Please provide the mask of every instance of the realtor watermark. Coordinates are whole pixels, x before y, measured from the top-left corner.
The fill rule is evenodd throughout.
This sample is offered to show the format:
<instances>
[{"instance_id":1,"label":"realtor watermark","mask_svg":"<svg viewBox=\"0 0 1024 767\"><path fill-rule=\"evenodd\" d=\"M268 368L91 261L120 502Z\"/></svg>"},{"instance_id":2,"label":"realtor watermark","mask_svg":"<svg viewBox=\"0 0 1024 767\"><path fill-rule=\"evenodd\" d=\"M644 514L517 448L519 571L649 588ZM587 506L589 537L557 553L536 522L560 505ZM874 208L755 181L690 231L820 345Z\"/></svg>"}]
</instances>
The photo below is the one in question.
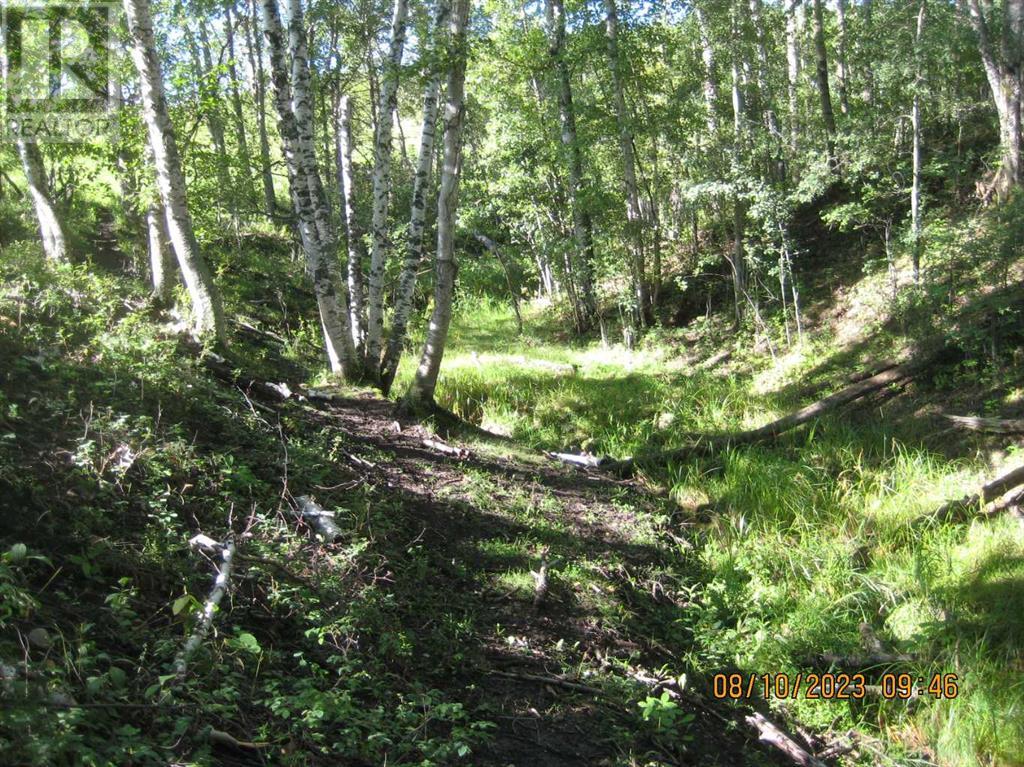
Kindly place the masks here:
<instances>
[{"instance_id":1,"label":"realtor watermark","mask_svg":"<svg viewBox=\"0 0 1024 767\"><path fill-rule=\"evenodd\" d=\"M120 8L118 3L83 0L0 0L0 18L2 22L3 92L0 140L57 143L74 143L104 141L115 137L118 125L117 111L120 101L114 66Z\"/></svg>"}]
</instances>

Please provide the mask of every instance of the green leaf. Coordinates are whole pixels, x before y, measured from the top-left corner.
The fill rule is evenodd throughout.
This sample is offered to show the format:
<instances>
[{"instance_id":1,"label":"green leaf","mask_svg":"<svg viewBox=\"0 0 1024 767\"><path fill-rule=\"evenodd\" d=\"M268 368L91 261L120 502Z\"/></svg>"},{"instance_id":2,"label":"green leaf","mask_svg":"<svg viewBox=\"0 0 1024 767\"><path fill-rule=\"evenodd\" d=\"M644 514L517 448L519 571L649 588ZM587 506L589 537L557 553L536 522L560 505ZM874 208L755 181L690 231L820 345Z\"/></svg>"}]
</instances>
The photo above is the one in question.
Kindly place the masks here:
<instances>
[{"instance_id":1,"label":"green leaf","mask_svg":"<svg viewBox=\"0 0 1024 767\"><path fill-rule=\"evenodd\" d=\"M174 615L178 615L189 603L191 600L191 596L187 594L175 600L172 605L172 611Z\"/></svg>"}]
</instances>

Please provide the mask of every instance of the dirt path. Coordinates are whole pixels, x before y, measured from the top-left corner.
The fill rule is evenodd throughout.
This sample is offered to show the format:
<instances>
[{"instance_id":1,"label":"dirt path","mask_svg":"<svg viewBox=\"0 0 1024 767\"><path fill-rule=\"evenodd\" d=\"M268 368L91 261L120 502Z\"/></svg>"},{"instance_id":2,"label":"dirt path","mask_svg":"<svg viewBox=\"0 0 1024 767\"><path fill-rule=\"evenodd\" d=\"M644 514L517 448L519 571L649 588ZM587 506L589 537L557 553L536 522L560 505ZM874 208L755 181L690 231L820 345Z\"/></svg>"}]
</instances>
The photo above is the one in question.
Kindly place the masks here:
<instances>
[{"instance_id":1,"label":"dirt path","mask_svg":"<svg viewBox=\"0 0 1024 767\"><path fill-rule=\"evenodd\" d=\"M309 421L341 430L347 437L348 464L363 480L400 502L410 524L407 533L431 553L431 578L445 579L452 601L473 618L469 653L444 686L457 698L488 711L497 728L487 754L477 754L477 765L532 767L615 764L763 764L777 761L745 728L741 712L712 705L695 693L678 701L682 711L695 719L671 737L645 731L634 707L649 693L631 674L651 675L666 667L674 674L685 672L666 637L652 634L650 627L671 621L679 600L659 575L673 564L677 543L660 535L654 524L658 502L638 487L531 459L501 443L460 445L460 455L447 455L427 443L438 438L416 423L395 421L392 403L368 398L341 400L304 410ZM540 606L535 608L529 571L538 567L543 549L552 563L551 589ZM556 676L603 690L611 678L617 688L603 694L542 681Z\"/></svg>"}]
</instances>

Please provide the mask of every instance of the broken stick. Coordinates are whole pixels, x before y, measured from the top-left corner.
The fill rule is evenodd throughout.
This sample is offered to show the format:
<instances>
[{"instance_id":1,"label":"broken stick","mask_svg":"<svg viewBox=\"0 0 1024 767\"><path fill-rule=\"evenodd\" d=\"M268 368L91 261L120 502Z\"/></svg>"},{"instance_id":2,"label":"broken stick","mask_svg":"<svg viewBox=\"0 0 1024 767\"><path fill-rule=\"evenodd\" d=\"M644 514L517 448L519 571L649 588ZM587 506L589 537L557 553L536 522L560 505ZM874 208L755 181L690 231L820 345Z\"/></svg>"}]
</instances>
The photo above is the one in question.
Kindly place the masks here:
<instances>
[{"instance_id":1,"label":"broken stick","mask_svg":"<svg viewBox=\"0 0 1024 767\"><path fill-rule=\"evenodd\" d=\"M212 625L213 617L229 586L232 566L236 548L234 537L229 536L221 549L222 561L218 569L213 588L206 600L200 613L198 623L174 661L174 672L179 679L185 676L189 661L202 642Z\"/></svg>"}]
</instances>

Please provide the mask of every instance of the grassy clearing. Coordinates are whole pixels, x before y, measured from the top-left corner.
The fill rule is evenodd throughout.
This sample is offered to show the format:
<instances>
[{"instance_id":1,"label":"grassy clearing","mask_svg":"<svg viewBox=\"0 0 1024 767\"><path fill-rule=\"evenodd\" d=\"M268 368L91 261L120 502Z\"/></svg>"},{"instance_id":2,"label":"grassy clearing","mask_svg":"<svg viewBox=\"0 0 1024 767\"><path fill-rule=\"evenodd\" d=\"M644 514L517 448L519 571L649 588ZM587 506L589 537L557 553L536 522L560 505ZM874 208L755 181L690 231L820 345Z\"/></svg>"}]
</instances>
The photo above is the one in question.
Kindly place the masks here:
<instances>
[{"instance_id":1,"label":"grassy clearing","mask_svg":"<svg viewBox=\"0 0 1024 767\"><path fill-rule=\"evenodd\" d=\"M893 650L914 655L915 661L878 669L928 677L935 673L957 673L960 693L952 700L834 702L788 701L775 704L819 729L857 726L870 733L886 732L911 753L924 753L940 764L1021 764L1024 739L1024 528L1012 517L911 529L908 524L948 499L966 493L996 468L1018 464L1022 456L991 451L958 433L956 451L934 436L935 424L903 411L897 402L830 417L774 446L736 450L666 469L647 478L667 487L673 504L672 522L694 549L679 548L680 559L699 563L705 574L676 618L674 630L692 640L685 661L704 674L731 668L757 673L806 670L806 659L821 654L863 654L866 630ZM756 427L808 401L808 381L819 390L841 385L833 369L848 368L850 356L823 339L776 357L739 352L721 366L702 370L699 363L712 355L706 334L698 347L679 334L662 333L637 351L561 344L545 313L535 309L526 316L530 341L516 336L513 315L499 304L479 300L458 316L439 389L440 403L473 422L542 450L573 449L624 457L654 443L671 447L679 433ZM862 359L882 356L897 345L892 337L881 337L857 351ZM525 573L510 573L502 588L528 588ZM914 389L918 396L942 396L929 382Z\"/></svg>"}]
</instances>

